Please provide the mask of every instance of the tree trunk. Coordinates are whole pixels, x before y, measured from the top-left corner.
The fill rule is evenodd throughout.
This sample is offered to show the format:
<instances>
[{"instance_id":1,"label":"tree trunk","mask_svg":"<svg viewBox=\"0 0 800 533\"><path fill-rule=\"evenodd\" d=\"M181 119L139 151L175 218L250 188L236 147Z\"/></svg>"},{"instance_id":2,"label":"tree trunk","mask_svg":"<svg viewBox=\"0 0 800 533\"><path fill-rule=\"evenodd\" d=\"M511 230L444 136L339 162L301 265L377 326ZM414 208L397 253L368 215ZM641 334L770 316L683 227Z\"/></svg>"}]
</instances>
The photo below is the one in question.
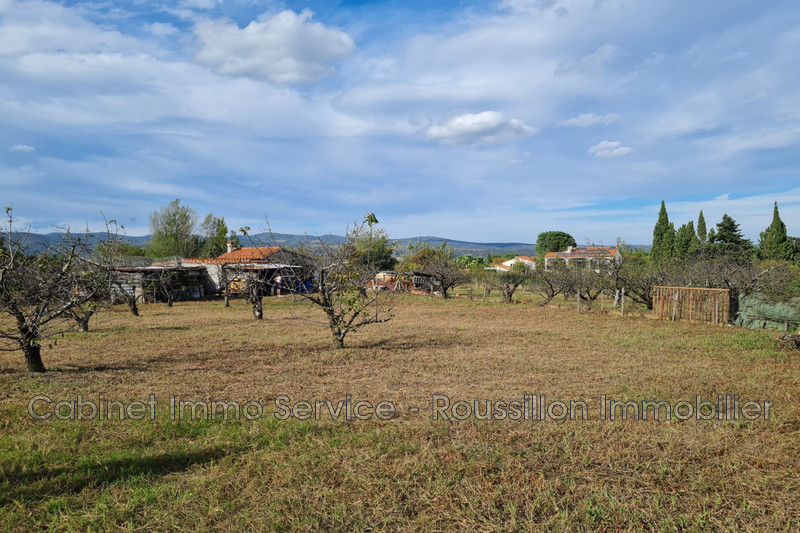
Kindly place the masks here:
<instances>
[{"instance_id":1,"label":"tree trunk","mask_svg":"<svg viewBox=\"0 0 800 533\"><path fill-rule=\"evenodd\" d=\"M83 312L85 313L81 316L77 316L76 321L78 325L79 330L84 333L89 332L89 322L91 317L93 316L94 312L93 310Z\"/></svg>"},{"instance_id":2,"label":"tree trunk","mask_svg":"<svg viewBox=\"0 0 800 533\"><path fill-rule=\"evenodd\" d=\"M506 303L509 304L513 302L513 291L503 290L502 293L502 303Z\"/></svg>"},{"instance_id":3,"label":"tree trunk","mask_svg":"<svg viewBox=\"0 0 800 533\"><path fill-rule=\"evenodd\" d=\"M344 341L344 336L340 336L339 334L334 334L333 344L335 349L341 349L345 348Z\"/></svg>"},{"instance_id":4,"label":"tree trunk","mask_svg":"<svg viewBox=\"0 0 800 533\"><path fill-rule=\"evenodd\" d=\"M230 300L228 291L226 291L225 294L224 299L225 303L225 307L230 307Z\"/></svg>"},{"instance_id":5,"label":"tree trunk","mask_svg":"<svg viewBox=\"0 0 800 533\"><path fill-rule=\"evenodd\" d=\"M263 312L262 297L254 297L252 302L253 314L255 319L259 320L263 319Z\"/></svg>"},{"instance_id":6,"label":"tree trunk","mask_svg":"<svg viewBox=\"0 0 800 533\"><path fill-rule=\"evenodd\" d=\"M341 331L337 322L336 318L331 310L325 310L328 315L329 325L333 338L333 345L335 349L340 349L344 348L344 339L347 331Z\"/></svg>"},{"instance_id":7,"label":"tree trunk","mask_svg":"<svg viewBox=\"0 0 800 533\"><path fill-rule=\"evenodd\" d=\"M46 371L46 370L41 359L40 350L40 346L34 346L29 344L23 348L26 361L27 369L30 372L34 372L41 373Z\"/></svg>"},{"instance_id":8,"label":"tree trunk","mask_svg":"<svg viewBox=\"0 0 800 533\"><path fill-rule=\"evenodd\" d=\"M130 298L127 303L128 303L129 308L133 316L140 316L139 313L138 306L136 302L135 298Z\"/></svg>"}]
</instances>

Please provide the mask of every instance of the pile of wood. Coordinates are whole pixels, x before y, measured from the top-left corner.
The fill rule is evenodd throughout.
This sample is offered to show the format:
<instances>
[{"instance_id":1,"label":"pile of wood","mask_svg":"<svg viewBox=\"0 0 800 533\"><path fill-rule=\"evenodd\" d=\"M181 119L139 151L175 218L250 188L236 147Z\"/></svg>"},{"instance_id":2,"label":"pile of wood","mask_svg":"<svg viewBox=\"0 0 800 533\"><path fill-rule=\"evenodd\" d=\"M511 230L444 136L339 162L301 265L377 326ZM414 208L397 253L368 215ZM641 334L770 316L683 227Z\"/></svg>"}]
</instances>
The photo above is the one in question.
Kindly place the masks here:
<instances>
[{"instance_id":1,"label":"pile of wood","mask_svg":"<svg viewBox=\"0 0 800 533\"><path fill-rule=\"evenodd\" d=\"M784 334L779 339L779 343L782 348L797 350L800 350L800 334Z\"/></svg>"}]
</instances>

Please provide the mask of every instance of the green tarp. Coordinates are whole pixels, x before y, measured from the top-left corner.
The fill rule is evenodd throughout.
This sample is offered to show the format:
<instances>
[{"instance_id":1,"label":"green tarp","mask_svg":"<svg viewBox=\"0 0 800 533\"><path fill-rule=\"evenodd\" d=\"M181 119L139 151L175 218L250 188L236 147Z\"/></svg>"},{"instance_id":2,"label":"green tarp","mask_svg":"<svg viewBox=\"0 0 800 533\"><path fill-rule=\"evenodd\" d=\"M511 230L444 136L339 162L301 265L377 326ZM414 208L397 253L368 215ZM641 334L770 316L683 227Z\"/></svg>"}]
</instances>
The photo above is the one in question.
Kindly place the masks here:
<instances>
[{"instance_id":1,"label":"green tarp","mask_svg":"<svg viewBox=\"0 0 800 533\"><path fill-rule=\"evenodd\" d=\"M735 324L751 329L762 329L766 328L779 330L797 331L800 324L800 298L794 298L784 301L767 301L756 295L739 296L739 312Z\"/></svg>"}]
</instances>

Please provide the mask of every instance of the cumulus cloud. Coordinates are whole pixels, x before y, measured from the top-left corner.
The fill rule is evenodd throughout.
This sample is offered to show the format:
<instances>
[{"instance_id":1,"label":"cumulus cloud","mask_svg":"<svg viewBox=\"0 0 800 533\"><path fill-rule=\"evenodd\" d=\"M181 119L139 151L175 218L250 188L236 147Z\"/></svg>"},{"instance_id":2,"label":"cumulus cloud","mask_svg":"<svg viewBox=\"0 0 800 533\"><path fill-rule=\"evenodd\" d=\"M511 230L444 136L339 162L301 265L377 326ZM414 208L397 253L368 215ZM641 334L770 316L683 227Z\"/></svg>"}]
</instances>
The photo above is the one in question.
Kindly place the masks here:
<instances>
[{"instance_id":1,"label":"cumulus cloud","mask_svg":"<svg viewBox=\"0 0 800 533\"><path fill-rule=\"evenodd\" d=\"M495 144L524 138L537 133L537 129L527 125L521 120L504 118L501 112L494 111L486 111L478 113L465 113L446 117L425 128L425 138L438 141L442 144L454 145L463 144Z\"/></svg>"},{"instance_id":2,"label":"cumulus cloud","mask_svg":"<svg viewBox=\"0 0 800 533\"><path fill-rule=\"evenodd\" d=\"M588 149L587 153L591 154L599 158L607 158L623 156L629 153L633 150L631 147L621 146L621 142L617 141L610 141L604 140Z\"/></svg>"},{"instance_id":3,"label":"cumulus cloud","mask_svg":"<svg viewBox=\"0 0 800 533\"><path fill-rule=\"evenodd\" d=\"M246 28L239 28L233 21L217 20L199 22L193 29L201 47L194 59L199 63L210 67L217 73L268 80L274 83L313 83L336 73L329 62L348 57L355 51L355 44L348 34L327 28L321 24L310 20L314 14L308 9L298 14L290 10L285 10L263 21L252 21Z\"/></svg>"},{"instance_id":4,"label":"cumulus cloud","mask_svg":"<svg viewBox=\"0 0 800 533\"><path fill-rule=\"evenodd\" d=\"M35 148L32 146L21 144L15 144L9 148L10 151L15 152L20 152L29 153L34 152Z\"/></svg>"},{"instance_id":5,"label":"cumulus cloud","mask_svg":"<svg viewBox=\"0 0 800 533\"><path fill-rule=\"evenodd\" d=\"M599 115L591 113L587 114L582 114L566 121L561 125L580 127L582 128L600 124L607 125L620 121L622 119L619 115L612 113L604 115Z\"/></svg>"}]
</instances>

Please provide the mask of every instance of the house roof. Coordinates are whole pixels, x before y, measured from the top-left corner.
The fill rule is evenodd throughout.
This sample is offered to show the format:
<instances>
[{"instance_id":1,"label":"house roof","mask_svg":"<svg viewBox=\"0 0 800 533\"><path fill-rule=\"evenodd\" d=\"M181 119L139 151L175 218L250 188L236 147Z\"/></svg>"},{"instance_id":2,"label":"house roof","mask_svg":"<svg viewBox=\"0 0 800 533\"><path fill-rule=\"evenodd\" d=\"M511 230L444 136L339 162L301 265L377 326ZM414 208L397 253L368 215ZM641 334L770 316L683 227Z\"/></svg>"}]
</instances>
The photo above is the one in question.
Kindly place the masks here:
<instances>
[{"instance_id":1,"label":"house roof","mask_svg":"<svg viewBox=\"0 0 800 533\"><path fill-rule=\"evenodd\" d=\"M522 261L536 262L536 259L528 256L517 256L514 258L524 260Z\"/></svg>"},{"instance_id":2,"label":"house roof","mask_svg":"<svg viewBox=\"0 0 800 533\"><path fill-rule=\"evenodd\" d=\"M183 262L214 264L228 264L270 262L270 257L282 249L276 246L271 247L240 247L233 250L222 254L216 258L189 258L183 259Z\"/></svg>"},{"instance_id":3,"label":"house roof","mask_svg":"<svg viewBox=\"0 0 800 533\"><path fill-rule=\"evenodd\" d=\"M618 248L610 246L586 246L582 247L573 247L570 251L556 252L549 252L544 256L547 258L598 258L611 257L617 254Z\"/></svg>"}]
</instances>

